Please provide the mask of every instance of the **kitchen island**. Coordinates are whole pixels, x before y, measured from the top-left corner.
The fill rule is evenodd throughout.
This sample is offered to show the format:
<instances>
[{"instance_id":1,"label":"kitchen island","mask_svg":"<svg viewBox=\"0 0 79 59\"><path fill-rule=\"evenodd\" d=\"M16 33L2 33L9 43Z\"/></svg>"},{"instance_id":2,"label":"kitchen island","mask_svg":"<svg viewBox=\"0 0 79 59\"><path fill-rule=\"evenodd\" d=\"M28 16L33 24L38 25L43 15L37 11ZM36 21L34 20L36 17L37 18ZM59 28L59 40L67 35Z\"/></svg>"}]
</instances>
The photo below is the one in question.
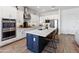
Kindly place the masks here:
<instances>
[{"instance_id":1,"label":"kitchen island","mask_svg":"<svg viewBox=\"0 0 79 59\"><path fill-rule=\"evenodd\" d=\"M46 37L52 33L54 31L55 31L56 28L51 28L47 29L36 29L25 33L27 33L27 38L26 36L27 42L27 48L33 52L40 53L38 52L42 52L42 51L47 43L48 43L48 40L46 40L47 38Z\"/></svg>"}]
</instances>

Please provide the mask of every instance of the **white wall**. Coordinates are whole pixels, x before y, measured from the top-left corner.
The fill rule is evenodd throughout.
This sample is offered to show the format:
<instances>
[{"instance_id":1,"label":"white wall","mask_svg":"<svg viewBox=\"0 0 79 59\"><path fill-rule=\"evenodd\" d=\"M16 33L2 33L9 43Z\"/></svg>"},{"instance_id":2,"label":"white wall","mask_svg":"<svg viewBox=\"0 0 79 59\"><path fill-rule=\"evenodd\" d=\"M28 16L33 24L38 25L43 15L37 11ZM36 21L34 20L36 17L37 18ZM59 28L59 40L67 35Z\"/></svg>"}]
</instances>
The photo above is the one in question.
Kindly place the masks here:
<instances>
[{"instance_id":1,"label":"white wall","mask_svg":"<svg viewBox=\"0 0 79 59\"><path fill-rule=\"evenodd\" d=\"M79 30L79 8L72 8L74 9L61 10L61 33L68 34L73 34L77 31L75 30Z\"/></svg>"},{"instance_id":2,"label":"white wall","mask_svg":"<svg viewBox=\"0 0 79 59\"><path fill-rule=\"evenodd\" d=\"M38 21L40 21L39 16L32 13L31 14L30 26L31 25L35 24L33 25L38 26L40 22Z\"/></svg>"}]
</instances>

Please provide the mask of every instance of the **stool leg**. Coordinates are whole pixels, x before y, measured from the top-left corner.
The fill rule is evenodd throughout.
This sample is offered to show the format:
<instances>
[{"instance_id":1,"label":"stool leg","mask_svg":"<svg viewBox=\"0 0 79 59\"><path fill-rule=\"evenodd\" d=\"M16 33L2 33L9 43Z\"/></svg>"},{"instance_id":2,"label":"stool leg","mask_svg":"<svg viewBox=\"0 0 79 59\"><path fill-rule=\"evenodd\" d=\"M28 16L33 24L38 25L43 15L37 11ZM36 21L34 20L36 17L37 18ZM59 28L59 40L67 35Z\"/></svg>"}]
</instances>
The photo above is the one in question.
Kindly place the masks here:
<instances>
[{"instance_id":1,"label":"stool leg","mask_svg":"<svg viewBox=\"0 0 79 59\"><path fill-rule=\"evenodd\" d=\"M57 47L57 43L55 42L55 38L52 42L53 48L55 53L56 53Z\"/></svg>"},{"instance_id":2,"label":"stool leg","mask_svg":"<svg viewBox=\"0 0 79 59\"><path fill-rule=\"evenodd\" d=\"M59 38L57 33L55 36L55 39L56 43L59 43Z\"/></svg>"}]
</instances>

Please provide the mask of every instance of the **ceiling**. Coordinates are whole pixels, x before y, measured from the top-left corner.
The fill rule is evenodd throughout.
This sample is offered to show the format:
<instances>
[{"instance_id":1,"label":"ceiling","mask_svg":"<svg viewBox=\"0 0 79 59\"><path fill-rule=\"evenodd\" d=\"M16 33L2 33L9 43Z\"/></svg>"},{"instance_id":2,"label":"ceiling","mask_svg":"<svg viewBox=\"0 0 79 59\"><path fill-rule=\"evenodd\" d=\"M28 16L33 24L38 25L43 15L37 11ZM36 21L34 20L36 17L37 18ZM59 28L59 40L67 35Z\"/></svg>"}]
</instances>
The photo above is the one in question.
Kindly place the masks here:
<instances>
[{"instance_id":1,"label":"ceiling","mask_svg":"<svg viewBox=\"0 0 79 59\"><path fill-rule=\"evenodd\" d=\"M40 13L44 13L45 12L58 10L60 8L62 10L68 9L75 8L79 7L79 6L27 6L27 7Z\"/></svg>"}]
</instances>

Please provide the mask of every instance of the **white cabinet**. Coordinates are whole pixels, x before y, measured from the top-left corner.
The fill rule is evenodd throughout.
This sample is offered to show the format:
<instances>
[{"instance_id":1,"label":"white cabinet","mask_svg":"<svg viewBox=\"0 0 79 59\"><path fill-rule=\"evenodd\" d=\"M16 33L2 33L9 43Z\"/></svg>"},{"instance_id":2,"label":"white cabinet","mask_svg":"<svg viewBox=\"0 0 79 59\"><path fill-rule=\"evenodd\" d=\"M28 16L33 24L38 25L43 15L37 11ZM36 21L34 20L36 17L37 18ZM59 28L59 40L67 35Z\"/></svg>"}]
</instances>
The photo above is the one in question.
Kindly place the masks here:
<instances>
[{"instance_id":1,"label":"white cabinet","mask_svg":"<svg viewBox=\"0 0 79 59\"><path fill-rule=\"evenodd\" d=\"M25 33L26 35L25 30L26 29L22 29L21 32L21 36L22 38L26 37Z\"/></svg>"},{"instance_id":2,"label":"white cabinet","mask_svg":"<svg viewBox=\"0 0 79 59\"><path fill-rule=\"evenodd\" d=\"M9 12L8 8L4 6L5 7L0 7L0 13L1 11L0 16L1 17L4 18L2 17L9 18Z\"/></svg>"},{"instance_id":3,"label":"white cabinet","mask_svg":"<svg viewBox=\"0 0 79 59\"><path fill-rule=\"evenodd\" d=\"M17 11L15 7L5 6L4 7L0 7L0 17L5 18L10 18L13 19L11 18L16 19L16 13Z\"/></svg>"},{"instance_id":4,"label":"white cabinet","mask_svg":"<svg viewBox=\"0 0 79 59\"><path fill-rule=\"evenodd\" d=\"M17 23L17 27L19 27L19 25L22 25L24 21L23 16L23 11L18 10L17 13L17 20L16 18Z\"/></svg>"},{"instance_id":5,"label":"white cabinet","mask_svg":"<svg viewBox=\"0 0 79 59\"><path fill-rule=\"evenodd\" d=\"M21 39L27 36L26 35L26 34L24 29L22 28L18 28L16 32L17 39Z\"/></svg>"},{"instance_id":6,"label":"white cabinet","mask_svg":"<svg viewBox=\"0 0 79 59\"><path fill-rule=\"evenodd\" d=\"M16 33L17 39L21 39L22 37L22 30L21 29L17 29Z\"/></svg>"},{"instance_id":7,"label":"white cabinet","mask_svg":"<svg viewBox=\"0 0 79 59\"><path fill-rule=\"evenodd\" d=\"M20 39L25 38L27 36L26 32L33 30L37 29L35 28L40 28L38 27L34 28L17 28L16 34L17 38L17 40Z\"/></svg>"},{"instance_id":8,"label":"white cabinet","mask_svg":"<svg viewBox=\"0 0 79 59\"><path fill-rule=\"evenodd\" d=\"M24 32L27 30L23 29L22 32L22 36L23 38L26 37L26 33Z\"/></svg>"},{"instance_id":9,"label":"white cabinet","mask_svg":"<svg viewBox=\"0 0 79 59\"><path fill-rule=\"evenodd\" d=\"M11 9L9 14L9 18L10 17L14 19L16 19L17 15L17 11L15 7L10 7Z\"/></svg>"},{"instance_id":10,"label":"white cabinet","mask_svg":"<svg viewBox=\"0 0 79 59\"><path fill-rule=\"evenodd\" d=\"M79 33L77 31L75 34L75 40L78 45L79 45Z\"/></svg>"}]
</instances>

